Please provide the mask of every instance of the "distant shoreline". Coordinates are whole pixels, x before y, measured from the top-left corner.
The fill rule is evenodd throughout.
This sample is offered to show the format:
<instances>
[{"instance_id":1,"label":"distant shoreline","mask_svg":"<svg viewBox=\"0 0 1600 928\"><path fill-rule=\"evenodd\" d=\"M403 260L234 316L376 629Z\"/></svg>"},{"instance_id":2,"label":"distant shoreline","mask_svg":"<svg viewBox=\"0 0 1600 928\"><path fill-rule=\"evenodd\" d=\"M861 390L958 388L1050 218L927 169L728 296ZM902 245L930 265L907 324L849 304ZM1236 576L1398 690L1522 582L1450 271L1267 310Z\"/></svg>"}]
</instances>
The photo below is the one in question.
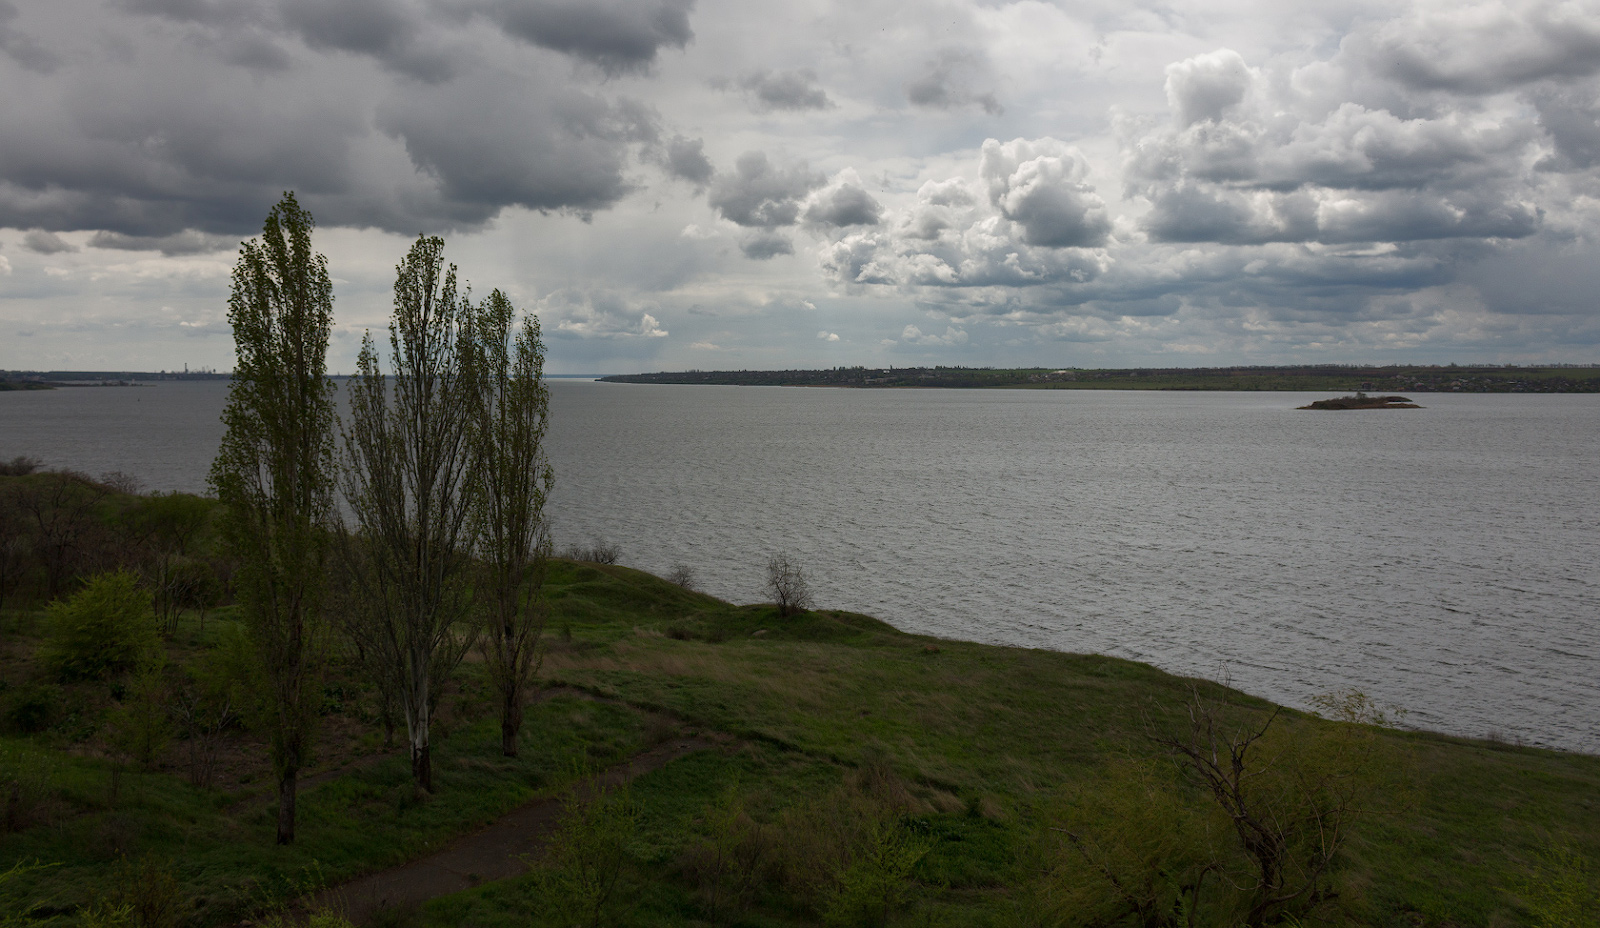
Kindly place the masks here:
<instances>
[{"instance_id":1,"label":"distant shoreline","mask_svg":"<svg viewBox=\"0 0 1600 928\"><path fill-rule=\"evenodd\" d=\"M1600 393L1600 365L1544 367L1452 366L1360 367L1328 365L1322 366L1244 367L1196 369L1007 369L954 367L873 369L860 367L819 370L753 371L691 371L613 375L598 378L601 382L643 384L839 387L850 388L1068 389L1085 390L1252 391L1272 392L1379 391L1491 393Z\"/></svg>"}]
</instances>

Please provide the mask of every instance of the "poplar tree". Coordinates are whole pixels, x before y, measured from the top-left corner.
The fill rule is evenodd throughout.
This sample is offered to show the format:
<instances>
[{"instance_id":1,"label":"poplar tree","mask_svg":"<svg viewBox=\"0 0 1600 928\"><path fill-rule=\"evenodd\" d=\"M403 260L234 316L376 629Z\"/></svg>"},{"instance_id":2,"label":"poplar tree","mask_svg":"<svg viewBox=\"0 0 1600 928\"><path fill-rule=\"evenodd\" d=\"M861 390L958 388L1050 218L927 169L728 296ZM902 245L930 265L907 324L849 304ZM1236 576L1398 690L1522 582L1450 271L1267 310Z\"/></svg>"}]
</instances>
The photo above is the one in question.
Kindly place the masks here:
<instances>
[{"instance_id":1,"label":"poplar tree","mask_svg":"<svg viewBox=\"0 0 1600 928\"><path fill-rule=\"evenodd\" d=\"M335 460L333 385L325 373L333 295L325 257L311 250L312 217L288 192L268 214L260 239L243 243L233 275L229 311L238 356L223 417L225 432L208 481L225 508L222 538L240 565L236 577L237 595L262 678L260 720L268 736L278 795L277 843L290 844L295 838L297 774L309 757L329 639L320 609L324 588L328 533L334 514Z\"/></svg>"},{"instance_id":2,"label":"poplar tree","mask_svg":"<svg viewBox=\"0 0 1600 928\"><path fill-rule=\"evenodd\" d=\"M541 594L551 548L544 508L553 473L543 448L548 416L548 389L543 379L544 348L537 317L525 317L519 332L514 329L515 309L503 292L496 290L479 307L473 320L472 360L475 388L473 454L477 548L480 576L476 586L485 620L479 642L488 676L500 706L503 755L517 757L525 694L538 665L540 641L547 613Z\"/></svg>"},{"instance_id":3,"label":"poplar tree","mask_svg":"<svg viewBox=\"0 0 1600 928\"><path fill-rule=\"evenodd\" d=\"M422 788L432 791L430 725L440 687L471 645L471 635L456 626L469 617L470 603L466 574L471 550L471 434L473 418L471 302L458 290L454 265L444 270L442 238L420 236L398 267L390 326L390 376L380 370L377 348L369 332L363 340L356 376L350 382L350 422L344 430L346 498L356 520L350 561L365 604L357 620L367 623L362 636L384 685L392 687L406 724L414 779Z\"/></svg>"}]
</instances>

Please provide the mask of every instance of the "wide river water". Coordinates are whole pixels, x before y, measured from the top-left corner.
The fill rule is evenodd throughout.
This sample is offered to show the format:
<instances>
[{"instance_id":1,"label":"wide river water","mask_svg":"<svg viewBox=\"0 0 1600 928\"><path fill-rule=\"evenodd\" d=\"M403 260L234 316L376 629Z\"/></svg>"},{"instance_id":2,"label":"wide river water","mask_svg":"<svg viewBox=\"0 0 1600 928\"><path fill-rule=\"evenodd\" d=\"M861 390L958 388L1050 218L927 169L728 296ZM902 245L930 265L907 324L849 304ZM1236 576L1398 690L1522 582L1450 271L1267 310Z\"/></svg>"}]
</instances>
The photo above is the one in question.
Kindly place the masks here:
<instances>
[{"instance_id":1,"label":"wide river water","mask_svg":"<svg viewBox=\"0 0 1600 928\"><path fill-rule=\"evenodd\" d=\"M1351 686L1407 710L1413 726L1600 753L1600 464L1600 395L1420 395L1421 411L1297 412L1310 394L808 389L625 385L559 380L552 383L551 458L558 477L552 508L557 544L605 539L621 546L623 563L660 573L682 563L694 569L701 589L739 602L760 600L767 556L781 551L803 567L819 605L868 612L905 629L955 638L1130 657L1179 673L1227 679L1242 689L1301 708L1316 694ZM154 489L201 490L219 438L222 382L0 393L0 457L27 454L94 474L120 469Z\"/></svg>"}]
</instances>

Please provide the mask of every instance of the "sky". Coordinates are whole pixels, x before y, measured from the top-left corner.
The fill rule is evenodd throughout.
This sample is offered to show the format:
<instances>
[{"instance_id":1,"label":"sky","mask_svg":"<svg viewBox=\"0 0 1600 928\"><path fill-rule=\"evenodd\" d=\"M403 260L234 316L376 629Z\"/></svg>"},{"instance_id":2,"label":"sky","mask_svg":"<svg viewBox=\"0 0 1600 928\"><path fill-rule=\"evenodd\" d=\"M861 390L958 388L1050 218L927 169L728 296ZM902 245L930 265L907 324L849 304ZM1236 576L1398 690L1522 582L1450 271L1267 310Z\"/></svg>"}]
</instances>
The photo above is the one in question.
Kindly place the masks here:
<instances>
[{"instance_id":1,"label":"sky","mask_svg":"<svg viewBox=\"0 0 1600 928\"><path fill-rule=\"evenodd\" d=\"M312 212L336 288L330 370L352 371L362 332L386 327L396 264L419 234L438 235L478 299L498 288L542 321L550 373L935 365L1093 367L1321 363L1600 362L1600 1L1469 3L1074 0L0 0L0 368L148 370L233 366L226 303L238 248L288 189Z\"/></svg>"}]
</instances>

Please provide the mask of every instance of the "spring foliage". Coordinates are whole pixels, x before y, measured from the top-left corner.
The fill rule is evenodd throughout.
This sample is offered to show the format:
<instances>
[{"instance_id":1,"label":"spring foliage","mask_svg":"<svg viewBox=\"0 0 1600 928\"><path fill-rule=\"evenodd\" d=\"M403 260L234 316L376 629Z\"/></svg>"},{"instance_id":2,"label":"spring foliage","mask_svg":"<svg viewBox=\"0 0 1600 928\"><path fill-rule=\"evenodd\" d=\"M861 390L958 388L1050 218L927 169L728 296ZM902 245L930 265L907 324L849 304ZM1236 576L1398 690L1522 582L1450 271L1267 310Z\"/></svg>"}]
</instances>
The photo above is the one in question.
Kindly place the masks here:
<instances>
[{"instance_id":1,"label":"spring foliage","mask_svg":"<svg viewBox=\"0 0 1600 928\"><path fill-rule=\"evenodd\" d=\"M261 238L244 243L233 276L229 310L238 355L224 415L225 433L209 479L224 507L223 541L240 566L235 578L238 599L267 685L267 731L279 787L278 843L294 840L295 776L308 759L328 638L321 613L326 571L328 530L333 522L335 477L333 386L325 371L333 295L325 257L312 251L313 219L289 193L268 215Z\"/></svg>"},{"instance_id":2,"label":"spring foliage","mask_svg":"<svg viewBox=\"0 0 1600 928\"><path fill-rule=\"evenodd\" d=\"M67 599L52 604L47 611L49 636L43 657L45 664L62 680L101 679L135 669L159 648L159 637L149 592L141 589L135 576L124 570L91 577L84 588Z\"/></svg>"}]
</instances>

